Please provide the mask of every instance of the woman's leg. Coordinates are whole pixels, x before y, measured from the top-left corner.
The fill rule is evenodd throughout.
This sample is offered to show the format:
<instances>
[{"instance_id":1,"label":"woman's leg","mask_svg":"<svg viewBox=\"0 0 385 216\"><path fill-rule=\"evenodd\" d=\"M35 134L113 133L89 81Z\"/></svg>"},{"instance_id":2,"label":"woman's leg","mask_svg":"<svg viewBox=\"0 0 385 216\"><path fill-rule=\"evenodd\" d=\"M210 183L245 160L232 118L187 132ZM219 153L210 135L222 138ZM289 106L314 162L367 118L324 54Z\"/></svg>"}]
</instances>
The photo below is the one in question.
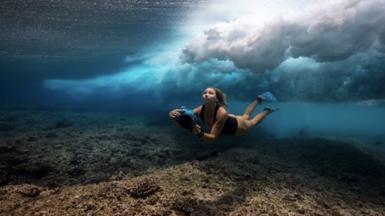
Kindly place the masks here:
<instances>
[{"instance_id":1,"label":"woman's leg","mask_svg":"<svg viewBox=\"0 0 385 216\"><path fill-rule=\"evenodd\" d=\"M237 134L240 135L246 134L248 130L252 128L263 120L271 111L272 110L264 110L251 119L244 119L244 117L242 116L237 116L238 123L238 127Z\"/></svg>"},{"instance_id":2,"label":"woman's leg","mask_svg":"<svg viewBox=\"0 0 385 216\"><path fill-rule=\"evenodd\" d=\"M262 121L271 111L270 110L266 110L265 108L265 110L256 115L255 117L248 121L252 122L251 123L251 127L255 126L256 125Z\"/></svg>"},{"instance_id":3,"label":"woman's leg","mask_svg":"<svg viewBox=\"0 0 385 216\"><path fill-rule=\"evenodd\" d=\"M256 98L254 101L247 106L242 116L242 117L244 120L248 120L250 117L250 115L254 110L256 106L259 102L258 98L257 100Z\"/></svg>"}]
</instances>

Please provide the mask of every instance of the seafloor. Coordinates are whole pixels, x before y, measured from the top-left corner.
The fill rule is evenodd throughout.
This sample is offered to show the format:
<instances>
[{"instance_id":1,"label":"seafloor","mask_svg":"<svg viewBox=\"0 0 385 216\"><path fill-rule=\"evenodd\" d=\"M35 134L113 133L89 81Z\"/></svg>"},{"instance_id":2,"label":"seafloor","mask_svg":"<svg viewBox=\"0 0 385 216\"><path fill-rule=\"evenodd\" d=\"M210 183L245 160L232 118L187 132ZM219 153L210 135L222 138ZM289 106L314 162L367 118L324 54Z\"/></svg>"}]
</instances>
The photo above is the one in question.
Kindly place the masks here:
<instances>
[{"instance_id":1,"label":"seafloor","mask_svg":"<svg viewBox=\"0 0 385 216\"><path fill-rule=\"evenodd\" d=\"M383 142L360 142L349 140L307 137L303 134L293 138L277 139L257 127L253 133L241 138L228 137L224 136L215 143L204 143L186 131L175 127L171 122L167 126L122 113L107 113L43 111L4 111L0 111L0 215L206 215L385 215L385 147Z\"/></svg>"}]
</instances>

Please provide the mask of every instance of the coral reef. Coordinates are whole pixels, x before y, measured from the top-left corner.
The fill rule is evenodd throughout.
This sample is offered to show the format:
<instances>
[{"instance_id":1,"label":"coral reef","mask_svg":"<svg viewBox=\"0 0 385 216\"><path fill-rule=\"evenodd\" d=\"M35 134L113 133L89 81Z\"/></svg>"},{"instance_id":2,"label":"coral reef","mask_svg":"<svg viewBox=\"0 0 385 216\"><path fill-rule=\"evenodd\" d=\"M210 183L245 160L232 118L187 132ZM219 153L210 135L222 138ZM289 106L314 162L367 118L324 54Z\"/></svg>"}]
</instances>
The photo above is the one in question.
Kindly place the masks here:
<instances>
[{"instance_id":1,"label":"coral reef","mask_svg":"<svg viewBox=\"0 0 385 216\"><path fill-rule=\"evenodd\" d=\"M385 215L385 152L381 144L365 143L329 138L295 137L276 139L260 129L254 134L240 138L232 137L221 137L216 144L202 142L188 132L169 126L157 126L145 125L143 120L121 114L99 113L41 112L14 111L0 113L0 121L14 126L13 130L0 131L0 215L201 215ZM51 127L63 119L71 119L71 126L61 127ZM19 118L13 116L24 116Z\"/></svg>"},{"instance_id":2,"label":"coral reef","mask_svg":"<svg viewBox=\"0 0 385 216\"><path fill-rule=\"evenodd\" d=\"M22 196L27 197L35 197L39 195L42 190L43 189L39 187L34 185L23 185L19 187L18 188L17 192L21 194Z\"/></svg>"},{"instance_id":3,"label":"coral reef","mask_svg":"<svg viewBox=\"0 0 385 216\"><path fill-rule=\"evenodd\" d=\"M206 202L195 199L192 197L183 197L180 199L176 200L176 202L172 205L171 209L175 210L175 211L186 215L197 216L215 215L216 211L215 207L206 204L204 203Z\"/></svg>"},{"instance_id":4,"label":"coral reef","mask_svg":"<svg viewBox=\"0 0 385 216\"><path fill-rule=\"evenodd\" d=\"M136 198L143 198L155 193L156 192L160 190L160 188L153 179L150 179L146 178L144 179L134 183L131 187L127 188L127 192L132 196Z\"/></svg>"}]
</instances>

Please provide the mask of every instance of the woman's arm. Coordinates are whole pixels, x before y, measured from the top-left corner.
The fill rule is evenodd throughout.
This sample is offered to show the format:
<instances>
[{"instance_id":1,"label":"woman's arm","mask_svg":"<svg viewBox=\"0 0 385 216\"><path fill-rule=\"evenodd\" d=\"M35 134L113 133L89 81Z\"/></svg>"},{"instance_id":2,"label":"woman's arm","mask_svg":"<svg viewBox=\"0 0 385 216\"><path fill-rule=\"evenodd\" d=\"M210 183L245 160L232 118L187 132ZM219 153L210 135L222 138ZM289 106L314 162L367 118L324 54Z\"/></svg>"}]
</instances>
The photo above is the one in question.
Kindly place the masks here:
<instances>
[{"instance_id":1,"label":"woman's arm","mask_svg":"<svg viewBox=\"0 0 385 216\"><path fill-rule=\"evenodd\" d=\"M205 141L209 141L214 142L216 141L223 128L224 124L227 119L228 116L226 111L224 108L220 108L217 113L217 120L211 129L210 133L202 133L201 129L199 127L195 126L193 129L193 133L195 134Z\"/></svg>"}]
</instances>

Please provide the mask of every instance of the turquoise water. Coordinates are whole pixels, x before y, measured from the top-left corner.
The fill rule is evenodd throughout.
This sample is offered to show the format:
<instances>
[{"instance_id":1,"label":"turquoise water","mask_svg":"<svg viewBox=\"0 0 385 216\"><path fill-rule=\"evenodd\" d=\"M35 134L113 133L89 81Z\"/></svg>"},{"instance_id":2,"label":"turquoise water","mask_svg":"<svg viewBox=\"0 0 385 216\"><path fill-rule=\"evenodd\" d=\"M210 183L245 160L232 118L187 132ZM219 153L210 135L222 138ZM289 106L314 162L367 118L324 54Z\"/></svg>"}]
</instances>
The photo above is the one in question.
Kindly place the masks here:
<instances>
[{"instance_id":1,"label":"turquoise water","mask_svg":"<svg viewBox=\"0 0 385 216\"><path fill-rule=\"evenodd\" d=\"M330 137L358 139L385 140L385 106L379 102L375 105L374 102L348 103L316 103L294 102L280 102L267 104L272 107L276 107L280 109L270 115L262 122L256 126L256 130L260 128L264 129L277 138L292 137L322 137ZM228 112L238 115L241 115L248 104L247 102L229 101L228 108ZM261 112L266 104L258 104L251 117L259 112ZM190 108L200 104L198 102L194 104L189 104Z\"/></svg>"}]
</instances>

